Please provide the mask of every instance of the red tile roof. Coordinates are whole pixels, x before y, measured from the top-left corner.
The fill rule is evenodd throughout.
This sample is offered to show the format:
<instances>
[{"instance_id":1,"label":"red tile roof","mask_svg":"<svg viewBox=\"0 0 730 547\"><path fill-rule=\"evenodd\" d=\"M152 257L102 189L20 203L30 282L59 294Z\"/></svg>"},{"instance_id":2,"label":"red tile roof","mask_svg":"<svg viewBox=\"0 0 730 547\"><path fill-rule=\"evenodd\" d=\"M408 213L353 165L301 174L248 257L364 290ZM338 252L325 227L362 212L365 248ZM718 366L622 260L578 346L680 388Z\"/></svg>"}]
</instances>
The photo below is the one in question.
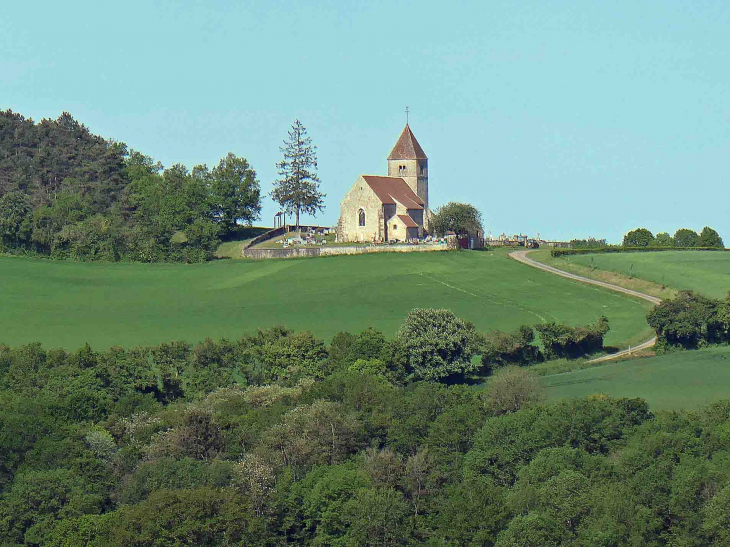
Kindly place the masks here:
<instances>
[{"instance_id":1,"label":"red tile roof","mask_svg":"<svg viewBox=\"0 0 730 547\"><path fill-rule=\"evenodd\" d=\"M412 189L408 185L403 178L397 177L378 176L370 175L362 175L365 181L376 194L382 203L387 204L393 204L397 201L403 205L408 209L423 209L424 203Z\"/></svg>"},{"instance_id":2,"label":"red tile roof","mask_svg":"<svg viewBox=\"0 0 730 547\"><path fill-rule=\"evenodd\" d=\"M389 160L404 159L426 159L428 158L413 134L408 124L407 124L387 159Z\"/></svg>"},{"instance_id":3,"label":"red tile roof","mask_svg":"<svg viewBox=\"0 0 730 547\"><path fill-rule=\"evenodd\" d=\"M417 228L418 226L414 220L408 215L397 215L400 220L404 223L406 227L411 228Z\"/></svg>"}]
</instances>

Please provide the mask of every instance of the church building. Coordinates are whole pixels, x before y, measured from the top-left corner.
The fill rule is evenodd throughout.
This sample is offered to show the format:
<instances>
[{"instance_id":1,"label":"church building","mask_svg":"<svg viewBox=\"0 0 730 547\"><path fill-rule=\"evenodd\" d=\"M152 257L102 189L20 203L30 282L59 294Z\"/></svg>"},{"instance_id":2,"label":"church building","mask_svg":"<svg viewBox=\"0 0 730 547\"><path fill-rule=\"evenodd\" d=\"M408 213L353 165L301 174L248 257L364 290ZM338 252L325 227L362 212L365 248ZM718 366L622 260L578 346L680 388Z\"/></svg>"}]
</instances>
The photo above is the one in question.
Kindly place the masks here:
<instances>
[{"instance_id":1,"label":"church building","mask_svg":"<svg viewBox=\"0 0 730 547\"><path fill-rule=\"evenodd\" d=\"M360 175L341 203L341 213L337 229L337 241L370 242L404 241L423 237L428 228L428 158L407 123L404 129L387 159L388 165L388 176L372 175Z\"/></svg>"}]
</instances>

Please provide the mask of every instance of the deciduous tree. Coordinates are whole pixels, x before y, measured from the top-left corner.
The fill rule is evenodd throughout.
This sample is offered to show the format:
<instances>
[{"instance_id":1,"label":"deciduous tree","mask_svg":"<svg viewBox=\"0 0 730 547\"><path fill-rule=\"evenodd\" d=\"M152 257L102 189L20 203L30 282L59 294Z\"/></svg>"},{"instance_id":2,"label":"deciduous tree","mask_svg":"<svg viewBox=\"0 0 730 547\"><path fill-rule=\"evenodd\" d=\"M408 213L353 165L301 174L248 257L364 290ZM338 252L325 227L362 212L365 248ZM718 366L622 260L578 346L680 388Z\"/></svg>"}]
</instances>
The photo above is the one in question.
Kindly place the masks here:
<instances>
[{"instance_id":1,"label":"deciduous tree","mask_svg":"<svg viewBox=\"0 0 730 547\"><path fill-rule=\"evenodd\" d=\"M699 236L697 244L698 247L714 247L723 248L724 246L723 240L715 230L707 226L705 226Z\"/></svg>"},{"instance_id":2,"label":"deciduous tree","mask_svg":"<svg viewBox=\"0 0 730 547\"><path fill-rule=\"evenodd\" d=\"M623 243L623 247L640 247L651 246L654 242L654 236L647 228L639 228L629 232L624 236Z\"/></svg>"},{"instance_id":3,"label":"deciduous tree","mask_svg":"<svg viewBox=\"0 0 730 547\"><path fill-rule=\"evenodd\" d=\"M724 338L726 331L721 313L724 309L720 302L689 291L682 291L673 299L665 299L647 315L647 322L656 332L658 337L657 350L663 352L673 347L694 348L705 346L711 343L720 341Z\"/></svg>"},{"instance_id":4,"label":"deciduous tree","mask_svg":"<svg viewBox=\"0 0 730 547\"><path fill-rule=\"evenodd\" d=\"M27 196L20 192L10 192L0 197L0 248L4 245L10 247L15 247L23 245L26 241L30 239L32 228L32 220L30 200Z\"/></svg>"},{"instance_id":5,"label":"deciduous tree","mask_svg":"<svg viewBox=\"0 0 730 547\"><path fill-rule=\"evenodd\" d=\"M397 490L386 488L363 488L358 491L355 497L348 501L343 510L349 522L345 545L373 545L388 546L407 545L411 543L411 531L408 518L409 514L409 507L402 494Z\"/></svg>"},{"instance_id":6,"label":"deciduous tree","mask_svg":"<svg viewBox=\"0 0 730 547\"><path fill-rule=\"evenodd\" d=\"M499 415L517 411L525 406L538 403L544 400L545 393L539 378L529 370L515 366L508 366L498 371L489 383L485 401L488 411L493 415Z\"/></svg>"},{"instance_id":7,"label":"deciduous tree","mask_svg":"<svg viewBox=\"0 0 730 547\"><path fill-rule=\"evenodd\" d=\"M245 158L239 157L232 153L228 153L210 173L211 202L213 215L222 225L227 232L232 230L239 220L249 225L260 217L261 206L259 182L256 178L256 173Z\"/></svg>"},{"instance_id":8,"label":"deciduous tree","mask_svg":"<svg viewBox=\"0 0 730 547\"><path fill-rule=\"evenodd\" d=\"M471 204L455 202L450 202L436 210L431 223L431 230L436 234L441 236L445 235L447 231L452 231L458 235L475 235L483 230L481 213Z\"/></svg>"},{"instance_id":9,"label":"deciduous tree","mask_svg":"<svg viewBox=\"0 0 730 547\"><path fill-rule=\"evenodd\" d=\"M657 234L656 233L655 242L656 246L670 247L674 245L674 241L672 237L666 232L662 232Z\"/></svg>"},{"instance_id":10,"label":"deciduous tree","mask_svg":"<svg viewBox=\"0 0 730 547\"><path fill-rule=\"evenodd\" d=\"M685 228L681 228L676 231L674 237L675 246L680 247L696 247L699 237L697 233L693 230Z\"/></svg>"},{"instance_id":11,"label":"deciduous tree","mask_svg":"<svg viewBox=\"0 0 730 547\"><path fill-rule=\"evenodd\" d=\"M297 478L303 477L312 465L330 465L341 462L357 448L362 425L353 412L347 412L341 404L320 400L308 405L302 405L290 411L284 416L282 424L273 427L267 431L263 438L262 457L274 462L281 466L291 466Z\"/></svg>"},{"instance_id":12,"label":"deciduous tree","mask_svg":"<svg viewBox=\"0 0 730 547\"><path fill-rule=\"evenodd\" d=\"M453 375L475 370L479 365L470 361L478 346L478 336L472 323L456 317L451 311L444 309L425 309L417 308L408 313L398 332L398 338L405 348L408 355L408 361L411 375L416 379L437 381Z\"/></svg>"}]
</instances>

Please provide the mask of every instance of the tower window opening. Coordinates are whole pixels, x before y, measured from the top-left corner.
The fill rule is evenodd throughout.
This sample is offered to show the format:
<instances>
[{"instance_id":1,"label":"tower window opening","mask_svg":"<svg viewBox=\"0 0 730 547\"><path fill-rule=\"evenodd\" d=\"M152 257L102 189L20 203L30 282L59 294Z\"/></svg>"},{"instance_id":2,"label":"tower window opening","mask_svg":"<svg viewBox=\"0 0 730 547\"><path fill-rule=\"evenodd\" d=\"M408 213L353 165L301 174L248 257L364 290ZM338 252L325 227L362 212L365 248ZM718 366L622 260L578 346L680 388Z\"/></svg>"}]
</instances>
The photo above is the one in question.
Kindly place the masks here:
<instances>
[{"instance_id":1,"label":"tower window opening","mask_svg":"<svg viewBox=\"0 0 730 547\"><path fill-rule=\"evenodd\" d=\"M359 225L360 227L364 227L366 223L366 219L364 210L360 209L358 215Z\"/></svg>"}]
</instances>

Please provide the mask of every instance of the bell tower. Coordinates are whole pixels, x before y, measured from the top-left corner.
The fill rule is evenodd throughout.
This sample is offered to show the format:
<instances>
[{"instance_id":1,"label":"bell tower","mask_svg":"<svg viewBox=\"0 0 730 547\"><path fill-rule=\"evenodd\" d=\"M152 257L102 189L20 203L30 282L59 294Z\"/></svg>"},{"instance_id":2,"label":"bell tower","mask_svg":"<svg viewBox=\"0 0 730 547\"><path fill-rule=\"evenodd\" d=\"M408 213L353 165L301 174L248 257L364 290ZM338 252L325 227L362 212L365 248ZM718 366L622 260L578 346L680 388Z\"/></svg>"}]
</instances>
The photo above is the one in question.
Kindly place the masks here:
<instances>
[{"instance_id":1,"label":"bell tower","mask_svg":"<svg viewBox=\"0 0 730 547\"><path fill-rule=\"evenodd\" d=\"M388 176L403 178L409 186L421 199L424 203L424 221L428 215L428 159L407 123L398 140L388 157Z\"/></svg>"}]
</instances>

